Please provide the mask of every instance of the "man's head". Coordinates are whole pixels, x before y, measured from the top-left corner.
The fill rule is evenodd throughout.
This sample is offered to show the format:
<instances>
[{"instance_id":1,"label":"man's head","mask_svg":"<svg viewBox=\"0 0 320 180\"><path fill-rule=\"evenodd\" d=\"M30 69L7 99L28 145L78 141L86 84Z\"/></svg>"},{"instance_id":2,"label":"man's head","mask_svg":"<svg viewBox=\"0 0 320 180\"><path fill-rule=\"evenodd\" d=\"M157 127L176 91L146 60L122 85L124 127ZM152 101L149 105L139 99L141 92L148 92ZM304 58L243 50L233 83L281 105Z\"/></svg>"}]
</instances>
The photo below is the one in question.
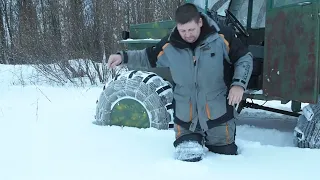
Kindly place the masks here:
<instances>
[{"instance_id":1,"label":"man's head","mask_svg":"<svg viewBox=\"0 0 320 180\"><path fill-rule=\"evenodd\" d=\"M202 25L203 25L202 19L195 5L190 3L187 3L183 5L179 7L178 7L175 13L175 20L177 24L177 29L182 39L189 43L191 43L195 42L198 38L200 34Z\"/></svg>"}]
</instances>

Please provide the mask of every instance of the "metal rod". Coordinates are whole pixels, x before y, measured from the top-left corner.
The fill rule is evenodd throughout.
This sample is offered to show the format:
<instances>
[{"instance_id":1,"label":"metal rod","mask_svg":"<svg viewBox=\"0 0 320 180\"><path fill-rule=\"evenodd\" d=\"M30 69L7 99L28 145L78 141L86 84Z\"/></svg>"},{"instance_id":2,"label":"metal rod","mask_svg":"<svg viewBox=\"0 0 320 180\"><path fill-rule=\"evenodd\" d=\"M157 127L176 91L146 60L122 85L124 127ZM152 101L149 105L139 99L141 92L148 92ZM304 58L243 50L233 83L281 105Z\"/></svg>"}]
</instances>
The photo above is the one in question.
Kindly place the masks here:
<instances>
[{"instance_id":1,"label":"metal rod","mask_svg":"<svg viewBox=\"0 0 320 180\"><path fill-rule=\"evenodd\" d=\"M277 109L269 107L262 106L257 104L253 103L246 102L244 106L245 107L249 108L258 109L269 111L282 114L291 116L295 117L299 117L301 115L298 113L293 112Z\"/></svg>"},{"instance_id":2,"label":"metal rod","mask_svg":"<svg viewBox=\"0 0 320 180\"><path fill-rule=\"evenodd\" d=\"M206 0L205 3L205 12L207 15L208 7L208 0Z\"/></svg>"},{"instance_id":3,"label":"metal rod","mask_svg":"<svg viewBox=\"0 0 320 180\"><path fill-rule=\"evenodd\" d=\"M248 5L248 9L247 24L247 31L250 27L251 28L252 19L253 11L253 0L249 0Z\"/></svg>"}]
</instances>

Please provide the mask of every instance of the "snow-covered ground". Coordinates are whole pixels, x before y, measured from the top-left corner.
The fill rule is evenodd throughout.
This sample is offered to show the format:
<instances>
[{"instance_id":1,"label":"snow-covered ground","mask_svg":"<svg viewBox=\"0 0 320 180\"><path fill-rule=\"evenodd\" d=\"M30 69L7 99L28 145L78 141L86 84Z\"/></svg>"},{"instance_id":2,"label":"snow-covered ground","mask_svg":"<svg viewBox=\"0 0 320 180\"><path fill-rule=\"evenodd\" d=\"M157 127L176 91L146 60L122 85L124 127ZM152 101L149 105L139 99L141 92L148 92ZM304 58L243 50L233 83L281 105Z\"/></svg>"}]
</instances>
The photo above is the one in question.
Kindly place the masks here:
<instances>
[{"instance_id":1,"label":"snow-covered ground","mask_svg":"<svg viewBox=\"0 0 320 180\"><path fill-rule=\"evenodd\" d=\"M227 156L208 153L203 161L195 163L182 162L173 159L173 148L174 132L170 130L166 131L161 131L153 129L143 129L112 127L103 127L94 125L95 103L103 87L74 87L70 86L64 87L52 86L43 84L39 85L30 82L27 76L32 74L32 68L8 66L0 65L0 180L109 180L113 179L136 180L193 179L260 179L286 179L290 180L313 179L319 179L317 173L320 163L320 150L300 149L293 146L293 131L281 131L270 128L263 129L253 126L242 124L240 118L237 133L237 143L240 149L240 156ZM266 112L261 112L249 109L245 111L242 117L256 122L261 121L265 122L274 119L292 124L293 119ZM269 102L269 106L288 108L290 104L282 105L277 102Z\"/></svg>"}]
</instances>

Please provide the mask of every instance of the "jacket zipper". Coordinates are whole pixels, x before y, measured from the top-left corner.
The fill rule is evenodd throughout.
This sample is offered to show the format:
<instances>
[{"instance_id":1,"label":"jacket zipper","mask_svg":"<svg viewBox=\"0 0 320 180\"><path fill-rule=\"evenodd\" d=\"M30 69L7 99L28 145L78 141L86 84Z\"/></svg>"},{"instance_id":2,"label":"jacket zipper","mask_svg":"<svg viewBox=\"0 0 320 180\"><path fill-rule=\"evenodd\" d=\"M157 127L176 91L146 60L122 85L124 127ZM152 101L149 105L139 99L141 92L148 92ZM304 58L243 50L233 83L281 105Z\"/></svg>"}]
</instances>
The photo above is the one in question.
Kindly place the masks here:
<instances>
[{"instance_id":1,"label":"jacket zipper","mask_svg":"<svg viewBox=\"0 0 320 180\"><path fill-rule=\"evenodd\" d=\"M195 106L194 108L196 109L194 109L197 115L198 113L198 90L197 75L197 61L195 53L195 50L191 50L192 52L193 67L194 75L195 91ZM199 121L198 123L200 123Z\"/></svg>"}]
</instances>

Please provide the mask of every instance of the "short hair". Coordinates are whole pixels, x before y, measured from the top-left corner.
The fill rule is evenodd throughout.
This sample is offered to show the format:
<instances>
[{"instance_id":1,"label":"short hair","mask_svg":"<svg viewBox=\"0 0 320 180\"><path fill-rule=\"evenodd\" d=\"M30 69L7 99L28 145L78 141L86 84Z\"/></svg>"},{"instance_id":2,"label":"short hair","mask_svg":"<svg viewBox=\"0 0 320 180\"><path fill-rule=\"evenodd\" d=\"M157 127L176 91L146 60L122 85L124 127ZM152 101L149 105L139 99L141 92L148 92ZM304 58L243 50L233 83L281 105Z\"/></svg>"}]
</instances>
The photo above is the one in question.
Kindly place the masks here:
<instances>
[{"instance_id":1,"label":"short hair","mask_svg":"<svg viewBox=\"0 0 320 180\"><path fill-rule=\"evenodd\" d=\"M197 23L198 23L200 18L200 14L197 8L194 4L190 3L185 3L177 8L175 12L175 19L176 23L183 24L187 23L193 20Z\"/></svg>"}]
</instances>

